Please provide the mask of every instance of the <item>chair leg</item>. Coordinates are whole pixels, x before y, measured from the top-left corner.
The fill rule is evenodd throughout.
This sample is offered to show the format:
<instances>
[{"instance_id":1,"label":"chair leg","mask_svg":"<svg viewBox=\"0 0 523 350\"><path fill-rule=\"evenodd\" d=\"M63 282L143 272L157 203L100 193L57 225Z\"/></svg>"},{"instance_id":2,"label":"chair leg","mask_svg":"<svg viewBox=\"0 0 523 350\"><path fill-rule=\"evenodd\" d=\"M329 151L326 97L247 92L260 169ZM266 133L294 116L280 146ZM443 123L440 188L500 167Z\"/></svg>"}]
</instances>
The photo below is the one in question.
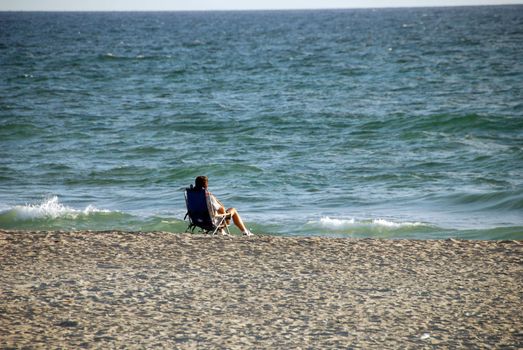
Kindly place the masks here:
<instances>
[{"instance_id":1,"label":"chair leg","mask_svg":"<svg viewBox=\"0 0 523 350\"><path fill-rule=\"evenodd\" d=\"M222 226L225 219L226 218L222 218L218 224L217 224L215 229L212 233L212 235L215 235L217 232Z\"/></svg>"}]
</instances>

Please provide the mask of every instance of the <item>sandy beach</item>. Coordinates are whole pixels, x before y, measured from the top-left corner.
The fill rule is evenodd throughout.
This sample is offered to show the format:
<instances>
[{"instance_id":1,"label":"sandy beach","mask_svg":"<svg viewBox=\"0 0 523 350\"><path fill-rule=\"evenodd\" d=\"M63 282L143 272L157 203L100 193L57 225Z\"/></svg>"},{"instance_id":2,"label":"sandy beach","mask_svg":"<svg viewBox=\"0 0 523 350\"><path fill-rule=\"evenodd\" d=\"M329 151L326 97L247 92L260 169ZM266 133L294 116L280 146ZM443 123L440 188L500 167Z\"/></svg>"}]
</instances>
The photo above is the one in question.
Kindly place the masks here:
<instances>
[{"instance_id":1,"label":"sandy beach","mask_svg":"<svg viewBox=\"0 0 523 350\"><path fill-rule=\"evenodd\" d=\"M89 232L18 232L0 231L0 349L43 348L123 348L236 349L264 348L281 349L485 348L520 349L523 345L523 241L392 240L273 237L213 236L161 233Z\"/></svg>"}]
</instances>

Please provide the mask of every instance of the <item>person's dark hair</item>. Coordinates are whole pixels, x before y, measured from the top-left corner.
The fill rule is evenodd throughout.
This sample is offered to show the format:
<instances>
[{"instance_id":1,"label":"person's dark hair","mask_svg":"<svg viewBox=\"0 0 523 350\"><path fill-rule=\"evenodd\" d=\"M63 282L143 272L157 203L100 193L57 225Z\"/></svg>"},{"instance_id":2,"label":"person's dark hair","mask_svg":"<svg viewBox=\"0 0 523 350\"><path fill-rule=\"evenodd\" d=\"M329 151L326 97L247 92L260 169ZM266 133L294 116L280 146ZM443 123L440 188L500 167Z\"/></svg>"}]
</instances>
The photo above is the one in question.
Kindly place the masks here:
<instances>
[{"instance_id":1,"label":"person's dark hair","mask_svg":"<svg viewBox=\"0 0 523 350\"><path fill-rule=\"evenodd\" d=\"M206 189L208 186L208 180L207 176L197 176L195 180L195 187L198 189Z\"/></svg>"}]
</instances>

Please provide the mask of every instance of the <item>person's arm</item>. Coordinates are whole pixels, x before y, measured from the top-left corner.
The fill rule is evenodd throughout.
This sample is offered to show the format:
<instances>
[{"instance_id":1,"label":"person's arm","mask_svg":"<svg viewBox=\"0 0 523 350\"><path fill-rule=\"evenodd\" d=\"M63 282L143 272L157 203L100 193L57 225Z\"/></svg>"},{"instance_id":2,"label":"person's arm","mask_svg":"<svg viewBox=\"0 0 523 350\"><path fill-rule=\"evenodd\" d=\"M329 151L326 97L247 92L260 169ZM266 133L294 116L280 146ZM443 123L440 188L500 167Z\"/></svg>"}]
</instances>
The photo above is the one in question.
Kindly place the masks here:
<instances>
[{"instance_id":1,"label":"person's arm","mask_svg":"<svg viewBox=\"0 0 523 350\"><path fill-rule=\"evenodd\" d=\"M223 205L211 192L210 194L211 204L216 212L220 210L220 209L225 207Z\"/></svg>"}]
</instances>

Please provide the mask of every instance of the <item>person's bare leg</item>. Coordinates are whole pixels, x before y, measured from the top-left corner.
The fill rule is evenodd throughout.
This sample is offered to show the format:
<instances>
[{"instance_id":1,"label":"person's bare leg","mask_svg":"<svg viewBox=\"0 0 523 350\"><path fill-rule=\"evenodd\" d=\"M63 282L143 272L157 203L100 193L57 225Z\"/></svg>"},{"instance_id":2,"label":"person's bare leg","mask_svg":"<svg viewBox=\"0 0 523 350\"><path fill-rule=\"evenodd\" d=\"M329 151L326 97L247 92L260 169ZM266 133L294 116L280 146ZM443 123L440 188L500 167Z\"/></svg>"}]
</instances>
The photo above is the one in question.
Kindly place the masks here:
<instances>
[{"instance_id":1,"label":"person's bare leg","mask_svg":"<svg viewBox=\"0 0 523 350\"><path fill-rule=\"evenodd\" d=\"M231 214L234 224L243 232L247 231L246 230L246 228L239 214L236 210L235 208L231 208L227 209L227 212Z\"/></svg>"},{"instance_id":2,"label":"person's bare leg","mask_svg":"<svg viewBox=\"0 0 523 350\"><path fill-rule=\"evenodd\" d=\"M244 235L252 235L252 233L247 229L242 220L239 214L235 208L230 208L226 210L222 207L218 210L218 214L223 214L227 213L231 214L231 216L235 225L239 228ZM229 220L227 220L227 224L229 224Z\"/></svg>"}]
</instances>

